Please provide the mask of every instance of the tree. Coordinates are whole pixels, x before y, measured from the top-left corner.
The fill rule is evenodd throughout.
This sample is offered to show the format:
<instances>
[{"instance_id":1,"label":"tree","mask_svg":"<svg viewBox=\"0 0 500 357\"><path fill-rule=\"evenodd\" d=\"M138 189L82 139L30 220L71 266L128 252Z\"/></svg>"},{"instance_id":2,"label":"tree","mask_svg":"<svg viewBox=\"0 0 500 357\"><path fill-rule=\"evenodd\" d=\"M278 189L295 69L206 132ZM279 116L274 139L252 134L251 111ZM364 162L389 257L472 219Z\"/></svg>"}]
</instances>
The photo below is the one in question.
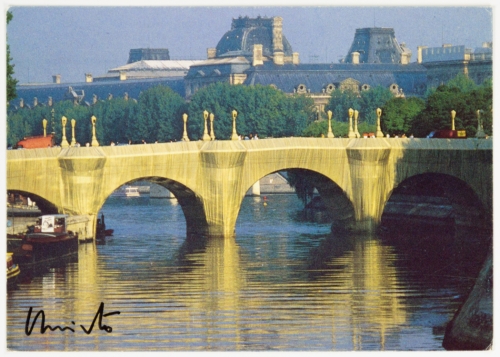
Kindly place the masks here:
<instances>
[{"instance_id":1,"label":"tree","mask_svg":"<svg viewBox=\"0 0 500 357\"><path fill-rule=\"evenodd\" d=\"M140 94L138 104L139 104L137 121L135 122L134 129L131 140L138 141L143 139L150 143L157 140L163 142L180 140L182 138L183 128L182 114L185 110L185 103L182 97L176 93L169 87L159 85L148 89Z\"/></svg>"},{"instance_id":2,"label":"tree","mask_svg":"<svg viewBox=\"0 0 500 357\"><path fill-rule=\"evenodd\" d=\"M204 130L203 111L214 114L214 130L216 138L228 140L232 134L232 111L236 109L237 115L236 125L238 134L244 135L257 134L262 138L267 137L299 136L309 121L314 117L314 104L311 98L299 95L288 96L282 92L271 87L258 85L254 86L232 85L225 83L214 83L197 91L189 103L189 114L188 125L190 138L196 140L202 138Z\"/></svg>"},{"instance_id":3,"label":"tree","mask_svg":"<svg viewBox=\"0 0 500 357\"><path fill-rule=\"evenodd\" d=\"M376 112L376 108L381 108L390 100L394 98L393 93L388 89L381 86L377 86L375 87L361 92L361 104L360 115L362 115L363 121L369 124L376 124L377 117Z\"/></svg>"},{"instance_id":4,"label":"tree","mask_svg":"<svg viewBox=\"0 0 500 357\"><path fill-rule=\"evenodd\" d=\"M451 129L451 110L456 111L455 124L457 130L465 129L469 137L474 136L477 129L477 110L482 110L484 115L483 117L484 121L483 126L486 133L490 135L492 132L492 121L491 117L492 99L492 86L491 81L487 81L480 86L475 85L469 80L460 75L448 83L438 87L427 97L425 109L415 118L411 127L411 131L417 136L424 137L432 130Z\"/></svg>"},{"instance_id":5,"label":"tree","mask_svg":"<svg viewBox=\"0 0 500 357\"><path fill-rule=\"evenodd\" d=\"M7 102L9 102L17 97L16 86L18 82L13 76L14 74L14 65L10 63L12 59L10 56L10 49L8 43L6 48L7 70ZM12 20L13 16L11 12L7 11L7 25Z\"/></svg>"},{"instance_id":6,"label":"tree","mask_svg":"<svg viewBox=\"0 0 500 357\"><path fill-rule=\"evenodd\" d=\"M98 102L92 109L91 115L97 116L97 128L102 130L98 130L101 134L101 139L104 145L110 144L110 142L121 143L127 143L132 138L133 134L136 130L134 124L137 120L138 103L133 100L126 100L123 98L112 98L114 99ZM90 121L87 122L90 126ZM86 126L90 129L92 127ZM139 138L134 139L138 140Z\"/></svg>"},{"instance_id":7,"label":"tree","mask_svg":"<svg viewBox=\"0 0 500 357\"><path fill-rule=\"evenodd\" d=\"M338 121L343 122L348 122L348 110L351 109L360 111L361 107L361 98L358 93L350 90L336 90L332 92L331 97L328 104L325 108L325 111L331 110L334 118Z\"/></svg>"},{"instance_id":8,"label":"tree","mask_svg":"<svg viewBox=\"0 0 500 357\"><path fill-rule=\"evenodd\" d=\"M290 187L294 188L297 195L299 199L303 202L305 207L313 199L315 187L314 184L315 173L308 170L302 169L293 169L291 170L287 170L287 179Z\"/></svg>"},{"instance_id":9,"label":"tree","mask_svg":"<svg viewBox=\"0 0 500 357\"><path fill-rule=\"evenodd\" d=\"M382 107L386 102L394 97L394 96L390 90L379 86L358 93L350 90L335 90L332 94L328 104L325 109L325 111L331 110L334 118L338 121L343 122L348 122L348 110L351 108L359 111L359 122L365 122L369 124L376 124L376 109Z\"/></svg>"},{"instance_id":10,"label":"tree","mask_svg":"<svg viewBox=\"0 0 500 357\"><path fill-rule=\"evenodd\" d=\"M422 99L414 97L407 98L395 97L386 102L382 108L381 127L382 131L386 134L395 135L400 135L404 133L410 133L415 119L425 107L425 103Z\"/></svg>"}]
</instances>

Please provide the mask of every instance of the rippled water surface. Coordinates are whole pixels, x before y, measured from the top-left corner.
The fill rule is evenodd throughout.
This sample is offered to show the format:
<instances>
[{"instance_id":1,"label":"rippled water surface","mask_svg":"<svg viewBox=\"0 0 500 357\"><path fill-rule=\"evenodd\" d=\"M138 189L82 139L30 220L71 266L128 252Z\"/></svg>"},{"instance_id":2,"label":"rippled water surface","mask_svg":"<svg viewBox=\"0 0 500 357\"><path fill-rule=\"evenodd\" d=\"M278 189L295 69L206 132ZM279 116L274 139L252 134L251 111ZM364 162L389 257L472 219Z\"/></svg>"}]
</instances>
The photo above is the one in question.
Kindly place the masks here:
<instances>
[{"instance_id":1,"label":"rippled water surface","mask_svg":"<svg viewBox=\"0 0 500 357\"><path fill-rule=\"evenodd\" d=\"M485 251L483 242L470 234L463 237L431 236L383 238L375 235L331 234L329 225L302 222L295 218L302 205L295 195L271 195L264 204L263 198L246 197L239 214L235 239L205 239L199 236L187 239L184 215L176 200L163 199L110 197L102 209L108 227L116 231L103 245L81 244L76 259L42 271L25 274L17 286L7 291L7 348L13 350L62 351L279 350L440 350L445 328L473 284ZM44 310L46 325L68 327L74 330L40 332L40 317L29 337L25 329L29 307L33 308L31 323L37 311ZM98 320L89 335L79 325L89 329L101 303L105 304L102 314L121 312L102 317L100 330Z\"/></svg>"}]
</instances>

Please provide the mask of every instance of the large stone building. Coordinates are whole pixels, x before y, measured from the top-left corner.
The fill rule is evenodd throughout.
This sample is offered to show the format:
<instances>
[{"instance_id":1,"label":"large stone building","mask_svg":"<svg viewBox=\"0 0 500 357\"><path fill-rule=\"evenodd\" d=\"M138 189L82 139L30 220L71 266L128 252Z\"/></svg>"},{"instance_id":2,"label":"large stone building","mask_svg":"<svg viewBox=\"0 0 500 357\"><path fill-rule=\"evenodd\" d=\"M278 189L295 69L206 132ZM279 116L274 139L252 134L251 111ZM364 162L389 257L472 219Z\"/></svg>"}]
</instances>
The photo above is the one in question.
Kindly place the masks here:
<instances>
[{"instance_id":1,"label":"large stone building","mask_svg":"<svg viewBox=\"0 0 500 357\"><path fill-rule=\"evenodd\" d=\"M436 87L447 82L453 78L458 74L463 74L467 76L477 84L483 83L484 81L493 77L492 68L492 43L485 42L481 48L477 48L473 51L462 46L454 46L446 44L441 47L429 48L422 46L418 48L418 57L417 61L423 65L427 71L427 86L432 87Z\"/></svg>"},{"instance_id":2,"label":"large stone building","mask_svg":"<svg viewBox=\"0 0 500 357\"><path fill-rule=\"evenodd\" d=\"M279 17L266 18L262 17L253 18L242 17L232 20L231 28L221 38L216 47L207 49L207 60L191 61L171 61L168 49L131 49L127 64L110 70L104 75L94 77L90 74L85 74L84 81L76 83L62 83L60 75L53 76L54 84L17 85L18 98L11 102L9 108L15 109L21 106L52 105L54 101L71 99L76 104L91 105L97 101L115 97L138 98L141 91L156 85L168 86L188 100L200 88L216 82L225 82L233 84L272 86L288 94L301 93L311 96L314 100L319 112L323 111L333 91L349 89L356 91L364 91L376 86L388 88L397 96L422 96L428 87L441 84L461 73L469 75L477 84L492 76L492 43L474 51L461 46L445 46L438 48L418 47L417 62L411 62L411 53L404 43L398 44L393 28L367 28L357 29L351 47L341 63L300 63L299 53L294 52L283 31L283 19Z\"/></svg>"},{"instance_id":3,"label":"large stone building","mask_svg":"<svg viewBox=\"0 0 500 357\"><path fill-rule=\"evenodd\" d=\"M207 60L191 66L185 79L186 97L190 97L200 88L214 82L227 82L232 84L255 85L269 85L288 93L303 93L312 96L319 112L323 111L333 91L349 89L355 91L364 91L376 86L382 86L389 89L397 96L409 95L422 96L426 89L426 69L419 63L410 63L411 52L397 42L393 28L378 28L358 29L349 52L342 63L314 64L300 64L299 53L293 51L282 30L282 21L281 17L251 19L250 17L233 19L231 29L221 39L215 48L208 49Z\"/></svg>"}]
</instances>

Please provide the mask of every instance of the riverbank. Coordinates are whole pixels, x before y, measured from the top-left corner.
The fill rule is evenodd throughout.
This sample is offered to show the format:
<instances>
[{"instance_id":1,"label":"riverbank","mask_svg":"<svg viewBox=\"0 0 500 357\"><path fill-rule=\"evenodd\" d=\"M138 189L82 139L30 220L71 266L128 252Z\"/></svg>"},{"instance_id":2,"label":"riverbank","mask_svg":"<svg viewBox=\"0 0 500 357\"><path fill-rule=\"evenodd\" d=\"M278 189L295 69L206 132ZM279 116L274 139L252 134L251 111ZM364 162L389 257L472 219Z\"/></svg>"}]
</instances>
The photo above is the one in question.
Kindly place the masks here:
<instances>
[{"instance_id":1,"label":"riverbank","mask_svg":"<svg viewBox=\"0 0 500 357\"><path fill-rule=\"evenodd\" d=\"M488 256L473 288L465 302L447 326L443 342L443 347L447 350L482 350L491 349L493 340L493 261L492 248L490 248Z\"/></svg>"}]
</instances>

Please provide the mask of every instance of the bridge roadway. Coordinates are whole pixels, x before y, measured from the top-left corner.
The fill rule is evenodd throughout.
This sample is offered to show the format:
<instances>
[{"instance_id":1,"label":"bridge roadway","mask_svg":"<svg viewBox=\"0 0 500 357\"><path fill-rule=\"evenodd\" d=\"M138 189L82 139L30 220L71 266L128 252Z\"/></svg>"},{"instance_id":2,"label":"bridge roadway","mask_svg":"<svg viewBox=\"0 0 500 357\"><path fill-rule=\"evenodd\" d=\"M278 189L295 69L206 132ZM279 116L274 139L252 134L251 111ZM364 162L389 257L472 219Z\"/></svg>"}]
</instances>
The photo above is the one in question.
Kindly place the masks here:
<instances>
[{"instance_id":1,"label":"bridge roadway","mask_svg":"<svg viewBox=\"0 0 500 357\"><path fill-rule=\"evenodd\" d=\"M240 205L248 189L261 178L273 172L289 169L306 169L323 175L318 186L321 194L343 198L336 203L331 201L329 207L352 213L355 229L368 230L376 228L380 221L384 207L394 189L408 178L423 174L438 174L449 179L451 184L459 181L474 192L487 215L492 214L492 139L467 139L461 140L439 139L367 138L350 139L342 138L281 138L241 141L198 141L120 146L52 148L24 150L11 150L7 152L7 190L24 192L49 202L61 213L90 216L92 224L89 231L94 232L98 212L110 194L121 185L144 179L160 184L175 194L182 208L186 219L188 233L228 237L233 236Z\"/></svg>"}]
</instances>

